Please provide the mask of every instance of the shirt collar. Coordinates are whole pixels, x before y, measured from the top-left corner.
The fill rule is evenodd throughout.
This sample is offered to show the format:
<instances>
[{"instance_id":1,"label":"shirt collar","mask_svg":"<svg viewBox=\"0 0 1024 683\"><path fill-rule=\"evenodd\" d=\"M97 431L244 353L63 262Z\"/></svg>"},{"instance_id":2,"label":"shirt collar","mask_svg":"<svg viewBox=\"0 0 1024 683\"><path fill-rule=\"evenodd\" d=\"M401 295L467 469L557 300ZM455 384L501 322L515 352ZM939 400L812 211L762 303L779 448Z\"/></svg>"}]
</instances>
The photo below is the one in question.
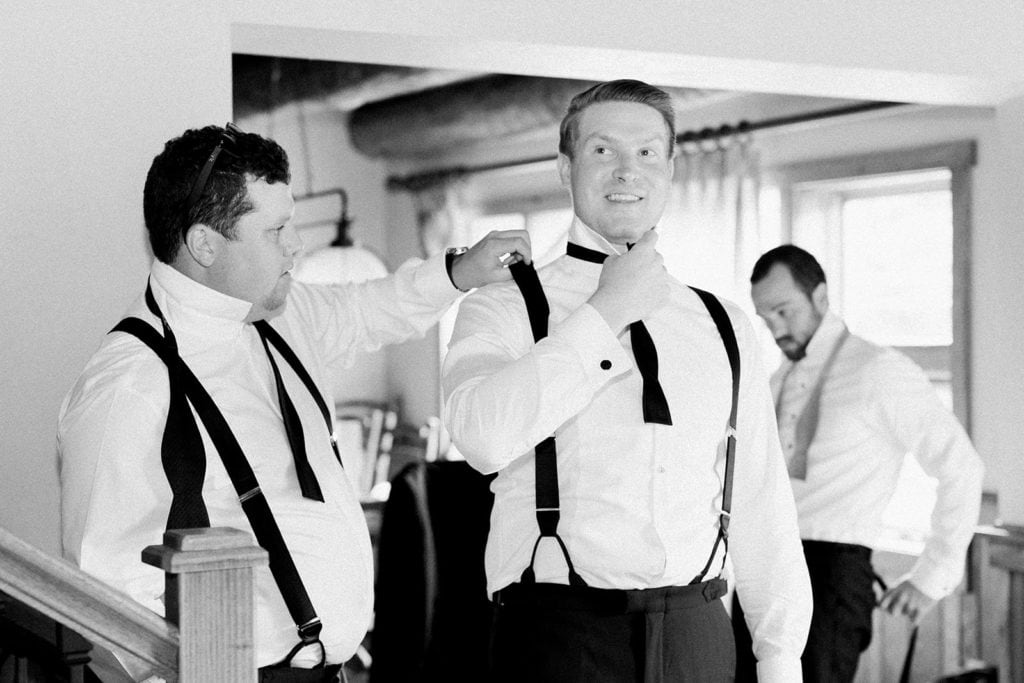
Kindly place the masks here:
<instances>
[{"instance_id":1,"label":"shirt collar","mask_svg":"<svg viewBox=\"0 0 1024 683\"><path fill-rule=\"evenodd\" d=\"M214 323L220 322L235 326L243 323L252 306L250 302L244 301L219 292L196 281L169 265L154 259L151 269L151 275L154 286L154 295L168 321L184 316L205 318Z\"/></svg>"},{"instance_id":2,"label":"shirt collar","mask_svg":"<svg viewBox=\"0 0 1024 683\"><path fill-rule=\"evenodd\" d=\"M845 324L838 316L827 310L818 328L807 345L806 358L811 360L811 364L823 363L829 355L846 328Z\"/></svg>"},{"instance_id":3,"label":"shirt collar","mask_svg":"<svg viewBox=\"0 0 1024 683\"><path fill-rule=\"evenodd\" d=\"M624 248L613 244L595 231L586 225L575 215L570 227L568 240L580 246L595 250L610 255L619 255L625 252Z\"/></svg>"}]
</instances>

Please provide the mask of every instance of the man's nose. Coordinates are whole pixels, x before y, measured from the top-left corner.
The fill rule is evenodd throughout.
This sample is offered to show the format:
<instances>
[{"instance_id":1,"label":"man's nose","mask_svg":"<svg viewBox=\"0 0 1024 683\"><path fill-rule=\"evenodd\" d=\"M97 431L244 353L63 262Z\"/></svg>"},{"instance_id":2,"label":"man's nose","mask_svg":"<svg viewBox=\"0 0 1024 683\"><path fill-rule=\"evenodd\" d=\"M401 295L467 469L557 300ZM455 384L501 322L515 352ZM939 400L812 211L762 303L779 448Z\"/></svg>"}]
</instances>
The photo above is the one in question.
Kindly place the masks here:
<instances>
[{"instance_id":1,"label":"man's nose","mask_svg":"<svg viewBox=\"0 0 1024 683\"><path fill-rule=\"evenodd\" d=\"M638 172L636 166L636 162L632 157L626 156L620 160L615 169L614 173L616 179L624 182L628 182L636 180L638 176Z\"/></svg>"},{"instance_id":2,"label":"man's nose","mask_svg":"<svg viewBox=\"0 0 1024 683\"><path fill-rule=\"evenodd\" d=\"M296 229L292 224L285 227L285 240L284 244L286 252L289 256L293 257L300 253L304 248L304 244Z\"/></svg>"},{"instance_id":3,"label":"man's nose","mask_svg":"<svg viewBox=\"0 0 1024 683\"><path fill-rule=\"evenodd\" d=\"M787 334L788 330L782 321L773 317L771 318L765 318L765 322L773 338L777 340L778 338Z\"/></svg>"}]
</instances>

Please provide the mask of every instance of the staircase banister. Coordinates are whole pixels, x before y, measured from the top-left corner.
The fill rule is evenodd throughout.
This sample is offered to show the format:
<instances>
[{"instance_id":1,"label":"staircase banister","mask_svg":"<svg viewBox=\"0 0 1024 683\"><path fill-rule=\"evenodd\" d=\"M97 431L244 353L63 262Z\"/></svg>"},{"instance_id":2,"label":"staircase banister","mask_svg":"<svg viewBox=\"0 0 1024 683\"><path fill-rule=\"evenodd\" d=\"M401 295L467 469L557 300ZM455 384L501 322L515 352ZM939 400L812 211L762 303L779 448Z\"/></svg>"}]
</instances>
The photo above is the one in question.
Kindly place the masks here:
<instances>
[{"instance_id":1,"label":"staircase banister","mask_svg":"<svg viewBox=\"0 0 1024 683\"><path fill-rule=\"evenodd\" d=\"M152 669L153 673L172 680L177 678L179 640L178 628L120 591L85 573L68 561L49 555L0 527L0 590L14 598L78 632L96 644L118 652L125 652Z\"/></svg>"}]
</instances>

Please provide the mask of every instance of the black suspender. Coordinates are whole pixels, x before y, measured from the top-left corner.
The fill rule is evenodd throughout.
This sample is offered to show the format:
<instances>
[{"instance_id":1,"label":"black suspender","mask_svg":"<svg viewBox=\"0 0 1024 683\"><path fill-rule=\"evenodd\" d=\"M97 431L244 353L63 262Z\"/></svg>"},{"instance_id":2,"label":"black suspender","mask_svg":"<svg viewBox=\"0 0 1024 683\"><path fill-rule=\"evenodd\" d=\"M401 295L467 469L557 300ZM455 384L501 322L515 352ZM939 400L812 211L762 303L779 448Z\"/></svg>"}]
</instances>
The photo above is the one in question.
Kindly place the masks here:
<instances>
[{"instance_id":1,"label":"black suspender","mask_svg":"<svg viewBox=\"0 0 1024 683\"><path fill-rule=\"evenodd\" d=\"M178 353L174 335L152 297L152 290L147 286L147 303L164 325L164 337L142 319L131 317L121 320L111 331L125 332L138 338L153 350L167 366L171 389L171 403L162 446L162 456L165 472L172 490L172 512L168 519L168 528L185 520L201 527L209 526L209 520L201 496L205 459L201 439L187 403L195 408L218 452L259 544L268 551L270 569L297 629L300 641L282 661L289 662L301 648L313 644L320 644L322 666L325 656L319 636L322 626L274 517L255 475L231 429L212 398ZM264 323L271 333L266 336L302 378L323 411L324 401L295 355L280 336ZM169 442L181 437L175 452L168 450ZM175 509L190 508L190 514L175 516ZM174 429L185 429L184 435L173 433ZM331 429L329 412L324 416ZM193 510L198 503L201 515Z\"/></svg>"},{"instance_id":2,"label":"black suspender","mask_svg":"<svg viewBox=\"0 0 1024 683\"><path fill-rule=\"evenodd\" d=\"M711 315L715 323L726 350L731 370L732 384L731 407L727 433L725 471L723 485L722 504L719 516L719 531L709 559L702 571L690 583L699 583L709 570L720 542L724 544L723 569L728 551L728 532L731 513L731 504L735 458L737 420L741 371L740 356L737 340L727 313L719 300L713 294L697 288L690 287L700 298Z\"/></svg>"},{"instance_id":3,"label":"black suspender","mask_svg":"<svg viewBox=\"0 0 1024 683\"><path fill-rule=\"evenodd\" d=\"M569 584L575 586L587 586L586 582L575 570L566 546L557 531L560 515L560 508L555 437L550 435L535 447L535 496L536 516L540 532L532 551L530 563L521 576L521 583L535 583L534 560L541 540L545 537L553 537L559 545L567 565ZM547 336L549 309L546 297L534 267L523 262L510 265L510 271L526 302L531 327L535 343Z\"/></svg>"},{"instance_id":4,"label":"black suspender","mask_svg":"<svg viewBox=\"0 0 1024 683\"><path fill-rule=\"evenodd\" d=\"M721 542L728 554L728 533L733 483L740 379L740 355L736 337L727 313L718 299L708 292L691 287L703 302L715 323L726 350L730 365L732 378L732 394L726 446L726 457L721 510L719 516L719 531L705 567L690 583L700 583L708 571ZM564 542L557 533L559 518L559 502L555 437L550 436L535 447L535 495L536 514L540 534L534 546L529 565L524 571L520 580L524 583L532 583L536 580L533 567L539 543L543 537L555 537L567 563L570 585L583 586L587 585L575 570ZM519 262L510 266L510 271L524 298L535 343L546 337L550 309L534 266Z\"/></svg>"}]
</instances>

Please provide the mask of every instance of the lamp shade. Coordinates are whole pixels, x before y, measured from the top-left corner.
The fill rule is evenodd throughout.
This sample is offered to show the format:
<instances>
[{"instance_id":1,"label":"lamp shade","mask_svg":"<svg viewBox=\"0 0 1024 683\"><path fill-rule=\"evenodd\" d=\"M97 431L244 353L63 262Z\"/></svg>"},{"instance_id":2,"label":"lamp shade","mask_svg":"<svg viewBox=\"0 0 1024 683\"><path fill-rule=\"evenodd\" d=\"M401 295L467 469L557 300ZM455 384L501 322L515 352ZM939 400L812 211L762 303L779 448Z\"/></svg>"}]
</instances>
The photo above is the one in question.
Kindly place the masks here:
<instances>
[{"instance_id":1,"label":"lamp shade","mask_svg":"<svg viewBox=\"0 0 1024 683\"><path fill-rule=\"evenodd\" d=\"M370 250L356 245L347 247L325 247L312 252L300 258L295 267L293 275L298 281L313 284L337 284L363 281L387 276L387 268L379 257Z\"/></svg>"}]
</instances>

